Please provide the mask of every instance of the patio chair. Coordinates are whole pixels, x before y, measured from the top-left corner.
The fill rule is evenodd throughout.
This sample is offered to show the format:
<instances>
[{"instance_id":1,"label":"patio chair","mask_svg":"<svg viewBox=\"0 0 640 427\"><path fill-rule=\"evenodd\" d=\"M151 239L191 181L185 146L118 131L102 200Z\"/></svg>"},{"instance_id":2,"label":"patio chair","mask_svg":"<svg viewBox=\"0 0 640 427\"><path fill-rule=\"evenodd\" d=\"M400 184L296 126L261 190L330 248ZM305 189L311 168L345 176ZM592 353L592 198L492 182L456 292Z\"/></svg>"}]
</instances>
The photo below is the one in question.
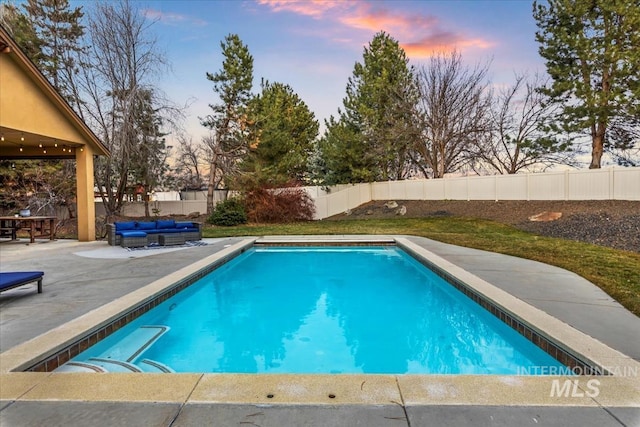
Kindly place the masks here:
<instances>
[{"instance_id":1,"label":"patio chair","mask_svg":"<svg viewBox=\"0 0 640 427\"><path fill-rule=\"evenodd\" d=\"M38 293L42 293L42 283L44 272L40 271L30 271L28 272L0 272L0 292L18 287L37 281L37 287Z\"/></svg>"}]
</instances>

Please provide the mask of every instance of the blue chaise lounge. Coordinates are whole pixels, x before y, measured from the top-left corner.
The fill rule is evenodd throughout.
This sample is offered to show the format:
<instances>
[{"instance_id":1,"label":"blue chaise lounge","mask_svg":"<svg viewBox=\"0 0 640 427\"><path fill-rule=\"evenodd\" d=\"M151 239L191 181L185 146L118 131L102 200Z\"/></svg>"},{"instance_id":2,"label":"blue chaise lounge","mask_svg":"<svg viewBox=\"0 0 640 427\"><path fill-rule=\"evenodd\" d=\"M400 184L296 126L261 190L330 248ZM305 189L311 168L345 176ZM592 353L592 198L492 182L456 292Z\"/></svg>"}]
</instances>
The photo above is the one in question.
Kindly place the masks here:
<instances>
[{"instance_id":1,"label":"blue chaise lounge","mask_svg":"<svg viewBox=\"0 0 640 427\"><path fill-rule=\"evenodd\" d=\"M40 271L31 271L27 272L0 272L0 292L25 285L32 282L37 281L37 285L38 293L42 293L42 283L44 272Z\"/></svg>"}]
</instances>

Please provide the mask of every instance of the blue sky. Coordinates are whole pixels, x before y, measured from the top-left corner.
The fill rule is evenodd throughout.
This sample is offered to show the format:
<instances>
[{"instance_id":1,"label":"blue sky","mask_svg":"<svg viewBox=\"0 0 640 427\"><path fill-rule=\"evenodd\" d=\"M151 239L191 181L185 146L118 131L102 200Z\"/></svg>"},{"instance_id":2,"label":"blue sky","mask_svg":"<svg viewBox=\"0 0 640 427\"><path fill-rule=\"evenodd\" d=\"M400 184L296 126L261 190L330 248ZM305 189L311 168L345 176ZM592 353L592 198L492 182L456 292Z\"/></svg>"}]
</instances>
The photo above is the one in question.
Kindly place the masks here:
<instances>
[{"instance_id":1,"label":"blue sky","mask_svg":"<svg viewBox=\"0 0 640 427\"><path fill-rule=\"evenodd\" d=\"M309 0L236 0L159 0L139 2L138 5L148 18L157 22L150 28L157 34L160 47L167 55L173 69L161 79L160 85L171 99L179 104L190 103L185 124L188 132L196 142L207 132L199 123L198 117L206 116L210 111L208 104L218 102L212 85L205 77L205 72L217 72L222 66L220 43L228 33L237 33L248 47L254 59L254 90L258 90L261 78L289 84L314 113L321 124L342 105L346 85L356 61L361 61L363 49L377 32L383 30L400 42L414 66L425 64L434 51L459 50L467 64L491 62L491 80L496 87L512 83L514 71L543 71L543 64L538 54L534 35L536 28L532 13L532 2L515 0L490 1L480 0L381 1L353 0L349 1Z\"/></svg>"}]
</instances>

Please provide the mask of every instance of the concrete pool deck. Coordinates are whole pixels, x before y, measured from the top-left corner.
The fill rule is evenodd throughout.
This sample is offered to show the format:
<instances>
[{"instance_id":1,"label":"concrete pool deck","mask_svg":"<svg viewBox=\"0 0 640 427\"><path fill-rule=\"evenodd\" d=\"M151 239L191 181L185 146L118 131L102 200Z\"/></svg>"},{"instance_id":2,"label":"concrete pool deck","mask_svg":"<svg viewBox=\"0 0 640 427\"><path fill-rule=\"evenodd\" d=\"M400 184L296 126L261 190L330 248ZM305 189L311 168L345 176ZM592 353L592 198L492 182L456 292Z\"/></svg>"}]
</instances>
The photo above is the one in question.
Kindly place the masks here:
<instances>
[{"instance_id":1,"label":"concrete pool deck","mask_svg":"<svg viewBox=\"0 0 640 427\"><path fill-rule=\"evenodd\" d=\"M191 374L131 376L127 374L102 374L97 385L93 374L18 373L0 373L0 425L72 425L256 425L364 425L368 426L473 425L640 425L640 380L633 376L598 377L597 397L583 376L566 396L550 396L553 380L564 381L569 377L481 376L371 376L343 375L338 376L212 375ZM191 264L239 243L242 239L208 239L208 246L128 252L101 242L84 243L59 241L26 245L22 243L0 243L1 270L45 270L44 293L39 295L29 286L0 294L0 352L13 348ZM448 245L422 238L406 237L409 241L435 254L636 360L640 360L640 319L625 310L590 283L569 272L535 262Z\"/></svg>"}]
</instances>

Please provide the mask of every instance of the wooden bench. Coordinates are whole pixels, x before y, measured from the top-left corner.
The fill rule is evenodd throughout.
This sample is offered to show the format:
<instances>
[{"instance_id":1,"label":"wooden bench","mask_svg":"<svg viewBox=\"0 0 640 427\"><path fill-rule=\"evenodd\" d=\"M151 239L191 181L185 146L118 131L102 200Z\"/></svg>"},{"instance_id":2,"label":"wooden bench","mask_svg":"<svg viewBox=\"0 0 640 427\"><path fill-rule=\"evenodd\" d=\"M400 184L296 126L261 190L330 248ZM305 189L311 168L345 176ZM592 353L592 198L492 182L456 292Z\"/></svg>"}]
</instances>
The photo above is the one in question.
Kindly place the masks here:
<instances>
[{"instance_id":1,"label":"wooden bench","mask_svg":"<svg viewBox=\"0 0 640 427\"><path fill-rule=\"evenodd\" d=\"M37 281L37 285L38 293L42 293L42 283L44 272L40 271L31 271L27 272L0 272L0 292L1 292L18 287Z\"/></svg>"}]
</instances>

